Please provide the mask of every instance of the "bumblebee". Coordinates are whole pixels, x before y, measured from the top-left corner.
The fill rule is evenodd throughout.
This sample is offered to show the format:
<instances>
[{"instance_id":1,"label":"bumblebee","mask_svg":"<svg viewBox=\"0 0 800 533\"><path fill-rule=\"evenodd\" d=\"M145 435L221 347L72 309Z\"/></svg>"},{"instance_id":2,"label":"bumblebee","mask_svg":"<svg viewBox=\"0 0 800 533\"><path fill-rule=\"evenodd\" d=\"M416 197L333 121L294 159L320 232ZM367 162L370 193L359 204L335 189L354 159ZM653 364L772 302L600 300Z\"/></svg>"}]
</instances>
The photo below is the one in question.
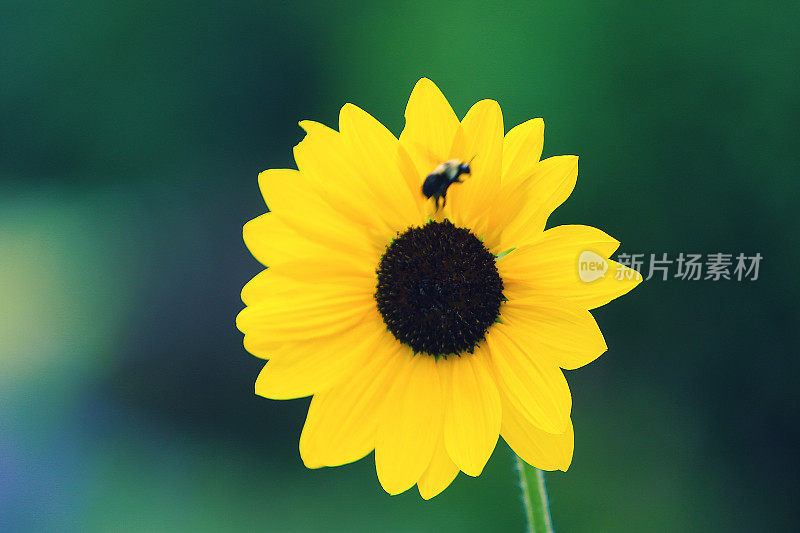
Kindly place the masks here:
<instances>
[{"instance_id":1,"label":"bumblebee","mask_svg":"<svg viewBox=\"0 0 800 533\"><path fill-rule=\"evenodd\" d=\"M452 159L439 164L425 179L422 186L422 193L427 198L434 197L437 212L439 208L439 200L442 199L442 209L446 203L446 193L449 186L455 183L462 183L460 176L471 174L470 165L471 161L467 163L457 159Z\"/></svg>"}]
</instances>

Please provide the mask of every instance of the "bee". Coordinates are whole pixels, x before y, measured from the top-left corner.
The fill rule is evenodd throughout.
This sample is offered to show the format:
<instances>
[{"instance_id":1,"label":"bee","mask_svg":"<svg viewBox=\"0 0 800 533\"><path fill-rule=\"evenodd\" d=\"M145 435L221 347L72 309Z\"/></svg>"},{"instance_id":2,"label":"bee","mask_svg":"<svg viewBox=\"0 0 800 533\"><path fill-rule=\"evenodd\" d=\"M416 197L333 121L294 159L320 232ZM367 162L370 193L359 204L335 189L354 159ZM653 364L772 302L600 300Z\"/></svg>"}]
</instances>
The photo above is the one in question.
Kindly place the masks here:
<instances>
[{"instance_id":1,"label":"bee","mask_svg":"<svg viewBox=\"0 0 800 533\"><path fill-rule=\"evenodd\" d=\"M425 179L422 186L422 193L427 198L434 197L437 212L439 208L439 200L442 199L442 209L446 204L446 193L449 186L455 183L463 183L459 176L471 174L470 165L471 161L466 163L458 159L452 159L439 164Z\"/></svg>"}]
</instances>

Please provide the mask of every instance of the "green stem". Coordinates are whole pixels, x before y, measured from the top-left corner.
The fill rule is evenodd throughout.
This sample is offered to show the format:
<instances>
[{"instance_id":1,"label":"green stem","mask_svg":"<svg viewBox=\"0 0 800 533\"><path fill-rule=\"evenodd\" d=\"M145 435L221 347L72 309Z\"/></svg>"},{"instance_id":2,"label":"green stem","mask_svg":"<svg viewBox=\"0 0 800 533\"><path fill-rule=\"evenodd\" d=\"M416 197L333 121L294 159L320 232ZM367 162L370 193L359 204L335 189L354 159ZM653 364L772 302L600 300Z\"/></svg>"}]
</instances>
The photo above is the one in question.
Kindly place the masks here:
<instances>
[{"instance_id":1,"label":"green stem","mask_svg":"<svg viewBox=\"0 0 800 533\"><path fill-rule=\"evenodd\" d=\"M515 455L517 469L519 473L523 502L527 519L529 533L554 533L545 484L544 477L544 472L529 465Z\"/></svg>"}]
</instances>

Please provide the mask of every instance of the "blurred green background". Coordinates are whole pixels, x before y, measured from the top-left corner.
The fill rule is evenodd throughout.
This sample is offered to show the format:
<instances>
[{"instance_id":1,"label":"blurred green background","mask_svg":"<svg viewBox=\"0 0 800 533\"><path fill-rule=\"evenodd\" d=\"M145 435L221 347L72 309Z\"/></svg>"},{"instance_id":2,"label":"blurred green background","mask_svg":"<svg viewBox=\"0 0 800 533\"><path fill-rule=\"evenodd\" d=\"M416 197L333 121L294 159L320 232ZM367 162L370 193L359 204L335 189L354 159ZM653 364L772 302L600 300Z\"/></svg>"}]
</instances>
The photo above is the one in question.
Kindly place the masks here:
<instances>
[{"instance_id":1,"label":"blurred green background","mask_svg":"<svg viewBox=\"0 0 800 533\"><path fill-rule=\"evenodd\" d=\"M262 363L244 351L235 323L241 286L260 269L242 244L241 225L266 210L255 182L259 170L293 166L291 147L303 137L296 121L311 118L335 127L340 106L353 101L400 134L406 100L417 78L428 75L441 87L460 116L478 99L495 98L502 106L507 128L539 115L547 123L545 156L572 153L582 156L578 187L549 223L584 223L602 228L622 241L622 253L726 252L764 255L757 282L651 280L595 314L611 349L600 360L567 376L573 391L576 450L570 471L548 476L557 531L796 531L798 519L798 324L799 204L800 44L798 3L460 2L345 3L57 2L4 1L0 8L0 530L283 531L522 531L524 521L509 450L501 442L481 478L460 477L439 497L424 503L415 490L390 498L378 485L371 457L347 467L309 471L301 463L296 447L308 400L274 402L253 395L253 383Z\"/></svg>"}]
</instances>

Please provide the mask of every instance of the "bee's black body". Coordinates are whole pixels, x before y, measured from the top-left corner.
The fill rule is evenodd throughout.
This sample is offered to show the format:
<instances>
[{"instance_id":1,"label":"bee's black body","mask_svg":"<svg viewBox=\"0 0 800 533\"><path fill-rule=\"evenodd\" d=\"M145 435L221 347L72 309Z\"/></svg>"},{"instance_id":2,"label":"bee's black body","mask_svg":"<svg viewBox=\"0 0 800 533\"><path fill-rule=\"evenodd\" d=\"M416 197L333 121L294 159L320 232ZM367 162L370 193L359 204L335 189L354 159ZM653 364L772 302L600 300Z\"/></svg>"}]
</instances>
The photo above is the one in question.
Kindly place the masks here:
<instances>
[{"instance_id":1,"label":"bee's black body","mask_svg":"<svg viewBox=\"0 0 800 533\"><path fill-rule=\"evenodd\" d=\"M469 164L456 159L446 161L438 166L425 179L422 186L423 195L427 198L433 197L435 200L436 209L439 210L439 200L442 199L442 208L446 203L446 194L448 187L454 183L461 183L460 176L466 174L470 174L470 168Z\"/></svg>"}]
</instances>

